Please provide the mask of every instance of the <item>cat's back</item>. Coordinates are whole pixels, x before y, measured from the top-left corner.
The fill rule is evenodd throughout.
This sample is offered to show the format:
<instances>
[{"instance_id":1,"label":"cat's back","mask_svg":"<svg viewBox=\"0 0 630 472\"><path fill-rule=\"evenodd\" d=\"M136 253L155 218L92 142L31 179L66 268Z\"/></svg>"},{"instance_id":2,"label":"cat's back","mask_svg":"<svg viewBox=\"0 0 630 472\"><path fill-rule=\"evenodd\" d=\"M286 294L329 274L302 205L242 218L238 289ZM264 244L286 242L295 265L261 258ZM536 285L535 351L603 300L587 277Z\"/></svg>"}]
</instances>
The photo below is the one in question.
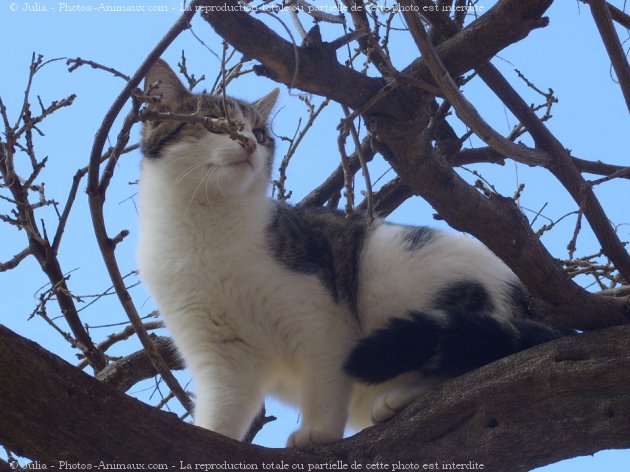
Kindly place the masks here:
<instances>
[{"instance_id":1,"label":"cat's back","mask_svg":"<svg viewBox=\"0 0 630 472\"><path fill-rule=\"evenodd\" d=\"M359 292L359 309L364 315L363 331L368 332L383 326L394 313L407 313L415 311L439 312L453 300L463 300L468 306L462 308L478 308L493 312L495 316L509 318L514 312L514 292L521 284L511 270L484 245L465 236L422 226L418 227L381 223L370 231L362 252Z\"/></svg>"}]
</instances>

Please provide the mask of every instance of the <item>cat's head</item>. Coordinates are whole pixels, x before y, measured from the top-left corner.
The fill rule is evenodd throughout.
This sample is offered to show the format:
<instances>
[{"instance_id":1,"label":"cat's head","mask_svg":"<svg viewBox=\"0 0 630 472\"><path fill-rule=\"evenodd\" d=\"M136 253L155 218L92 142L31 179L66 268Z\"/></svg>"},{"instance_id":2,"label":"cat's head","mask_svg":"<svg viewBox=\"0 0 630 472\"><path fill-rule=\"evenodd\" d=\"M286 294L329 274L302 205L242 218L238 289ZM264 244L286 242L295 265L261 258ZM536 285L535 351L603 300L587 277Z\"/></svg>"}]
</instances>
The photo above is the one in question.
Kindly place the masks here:
<instances>
[{"instance_id":1,"label":"cat's head","mask_svg":"<svg viewBox=\"0 0 630 472\"><path fill-rule=\"evenodd\" d=\"M253 190L265 191L269 183L274 150L274 143L269 126L269 117L278 97L278 89L252 103L220 95L190 93L164 61L158 60L145 76L145 93L157 99L146 106L156 111L213 118L227 118L233 123L242 125L237 139L225 132L219 132L216 128L200 122L169 120L145 122L142 133L142 146L145 158L151 165L172 180L173 185L187 189L198 189L198 197L205 198L214 195L235 195Z\"/></svg>"}]
</instances>

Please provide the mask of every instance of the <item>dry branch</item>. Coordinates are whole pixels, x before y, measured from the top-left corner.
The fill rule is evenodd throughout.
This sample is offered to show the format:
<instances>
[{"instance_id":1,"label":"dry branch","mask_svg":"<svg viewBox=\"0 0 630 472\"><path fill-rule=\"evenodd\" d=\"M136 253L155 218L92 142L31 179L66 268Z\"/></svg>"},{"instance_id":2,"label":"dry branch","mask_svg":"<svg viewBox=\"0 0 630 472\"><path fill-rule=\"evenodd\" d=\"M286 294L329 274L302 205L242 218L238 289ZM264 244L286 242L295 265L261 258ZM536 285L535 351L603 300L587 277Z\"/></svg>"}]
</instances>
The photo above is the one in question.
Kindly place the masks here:
<instances>
[{"instance_id":1,"label":"dry branch","mask_svg":"<svg viewBox=\"0 0 630 472\"><path fill-rule=\"evenodd\" d=\"M74 99L74 95L58 101L53 101L48 107L44 107L40 99L41 113L36 116L31 115L30 92L35 75L47 62L43 62L43 56L33 54L30 67L30 71L20 114L14 125L10 124L5 106L0 98L0 110L5 128L4 133L6 140L1 147L0 171L5 185L11 195L11 202L15 207L13 211L15 218L6 221L24 230L29 247L0 267L9 268L17 266L25 257L32 255L37 261L41 269L48 279L51 287L49 296L45 297L45 301L55 298L64 317L72 332L72 336L64 336L75 348L80 349L96 371L102 369L106 364L104 356L95 346L81 321L67 282L67 277L57 256L58 242L56 238L51 245L44 226L40 229L37 223L36 209L55 202L44 198L44 185L35 185L35 181L46 164L47 159L37 160L32 143L32 133L43 120L62 108L70 106ZM26 178L22 178L16 171L16 151L25 153L30 161L33 172ZM31 202L28 193L35 191L39 194L39 201ZM66 221L60 218L60 227L62 232ZM21 139L26 139L26 147L20 144Z\"/></svg>"},{"instance_id":2,"label":"dry branch","mask_svg":"<svg viewBox=\"0 0 630 472\"><path fill-rule=\"evenodd\" d=\"M114 253L115 245L108 235L104 215L105 191L114 169L113 165L108 165L101 176L100 170L101 158L106 140L117 117L125 104L132 97L132 92L138 85L151 66L155 62L178 35L190 27L190 22L201 2L193 0L187 9L163 38L148 55L146 59L136 72L129 80L106 114L93 142L88 169L88 179L87 192L94 231L107 269L122 306L133 325L153 365L168 386L182 404L188 411L192 411L192 404L188 396L173 375L143 326L132 299L127 290ZM124 148L129 137L129 130L137 115L137 111L128 116L118 137L116 146L117 154L110 157L110 162L115 162ZM138 100L134 100L135 110L139 107Z\"/></svg>"},{"instance_id":3,"label":"dry branch","mask_svg":"<svg viewBox=\"0 0 630 472\"><path fill-rule=\"evenodd\" d=\"M97 379L118 390L124 392L140 381L153 377L158 374L147 354L145 350L140 350L111 363L97 374ZM170 339L165 337L154 337L152 340L157 350L170 370L181 370L185 367L180 357Z\"/></svg>"},{"instance_id":4,"label":"dry branch","mask_svg":"<svg viewBox=\"0 0 630 472\"><path fill-rule=\"evenodd\" d=\"M605 252L626 279L630 278L630 256L616 234L597 198L588 184L582 177L576 167L576 163L564 146L559 142L495 67L487 62L483 62L475 67L480 76L528 130L532 136L538 148L542 149L553 159L548 168L566 188L583 211ZM443 30L444 34L450 35L454 34L458 27L444 15L436 14L431 16L433 25ZM427 4L429 0L414 0L420 4Z\"/></svg>"},{"instance_id":5,"label":"dry branch","mask_svg":"<svg viewBox=\"0 0 630 472\"><path fill-rule=\"evenodd\" d=\"M548 166L550 157L538 150L514 143L505 138L486 123L473 106L463 96L431 43L418 14L416 13L418 6L413 0L398 0L405 9L403 13L408 24L412 35L434 79L449 102L455 109L459 118L485 142L500 154L528 165Z\"/></svg>"},{"instance_id":6,"label":"dry branch","mask_svg":"<svg viewBox=\"0 0 630 472\"><path fill-rule=\"evenodd\" d=\"M623 95L628 109L630 112L630 68L626 54L613 25L613 20L607 3L603 0L589 0L592 15L615 71Z\"/></svg>"},{"instance_id":7,"label":"dry branch","mask_svg":"<svg viewBox=\"0 0 630 472\"><path fill-rule=\"evenodd\" d=\"M289 449L268 449L237 442L183 423L174 415L159 411L106 386L33 343L0 326L0 357L6 361L0 364L0 412L0 442L16 452L45 463L65 460L83 463L164 463L175 466L185 463L280 463L348 463L431 463L447 459L456 463L478 462L485 465L485 470L524 471L572 456L592 453L602 448L630 448L630 346L627 342L630 327L619 327L559 340L504 359L451 381L424 396L388 423L367 430L349 439L308 453ZM91 428L77 428L78 424L99 425Z\"/></svg>"}]
</instances>

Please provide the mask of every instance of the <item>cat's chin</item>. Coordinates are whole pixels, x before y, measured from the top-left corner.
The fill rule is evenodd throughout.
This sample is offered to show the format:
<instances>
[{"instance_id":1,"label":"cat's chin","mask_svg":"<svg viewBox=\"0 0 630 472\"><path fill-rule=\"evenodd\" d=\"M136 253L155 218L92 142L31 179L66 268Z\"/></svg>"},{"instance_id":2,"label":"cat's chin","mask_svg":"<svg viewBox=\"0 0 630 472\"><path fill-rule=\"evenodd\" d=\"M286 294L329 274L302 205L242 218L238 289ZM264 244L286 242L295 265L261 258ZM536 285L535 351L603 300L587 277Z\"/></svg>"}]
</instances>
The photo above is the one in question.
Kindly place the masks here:
<instances>
[{"instance_id":1,"label":"cat's chin","mask_svg":"<svg viewBox=\"0 0 630 472\"><path fill-rule=\"evenodd\" d=\"M253 164L248 161L241 161L222 166L216 170L209 185L214 189L214 193L218 196L233 196L248 193L255 188L265 187L265 184L260 185L260 175L256 170Z\"/></svg>"},{"instance_id":2,"label":"cat's chin","mask_svg":"<svg viewBox=\"0 0 630 472\"><path fill-rule=\"evenodd\" d=\"M255 169L254 165L249 158L243 158L243 159L233 162L227 163L222 165L223 167L232 168L236 168L247 167L254 171Z\"/></svg>"}]
</instances>

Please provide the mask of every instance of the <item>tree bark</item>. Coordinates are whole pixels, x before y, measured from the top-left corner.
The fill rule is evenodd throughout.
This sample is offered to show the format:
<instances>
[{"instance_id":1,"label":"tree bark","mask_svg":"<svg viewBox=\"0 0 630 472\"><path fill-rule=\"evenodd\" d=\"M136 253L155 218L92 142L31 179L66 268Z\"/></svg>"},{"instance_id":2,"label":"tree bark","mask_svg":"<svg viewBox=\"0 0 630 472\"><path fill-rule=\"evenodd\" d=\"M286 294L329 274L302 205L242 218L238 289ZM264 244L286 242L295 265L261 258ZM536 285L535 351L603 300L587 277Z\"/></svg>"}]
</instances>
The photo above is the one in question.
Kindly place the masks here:
<instances>
[{"instance_id":1,"label":"tree bark","mask_svg":"<svg viewBox=\"0 0 630 472\"><path fill-rule=\"evenodd\" d=\"M0 443L17 453L45 463L64 461L83 464L114 463L167 464L178 468L186 464L258 464L266 463L309 464L357 463L364 465L380 462L384 464L409 463L420 465L444 462L462 464L484 464L484 470L523 471L577 455L589 454L604 448L628 448L630 442L630 326L617 327L558 340L502 360L450 381L425 395L388 423L371 428L336 444L307 451L288 449L269 449L237 442L184 423L174 415L160 411L103 384L32 342L0 326L0 438Z\"/></svg>"}]
</instances>

